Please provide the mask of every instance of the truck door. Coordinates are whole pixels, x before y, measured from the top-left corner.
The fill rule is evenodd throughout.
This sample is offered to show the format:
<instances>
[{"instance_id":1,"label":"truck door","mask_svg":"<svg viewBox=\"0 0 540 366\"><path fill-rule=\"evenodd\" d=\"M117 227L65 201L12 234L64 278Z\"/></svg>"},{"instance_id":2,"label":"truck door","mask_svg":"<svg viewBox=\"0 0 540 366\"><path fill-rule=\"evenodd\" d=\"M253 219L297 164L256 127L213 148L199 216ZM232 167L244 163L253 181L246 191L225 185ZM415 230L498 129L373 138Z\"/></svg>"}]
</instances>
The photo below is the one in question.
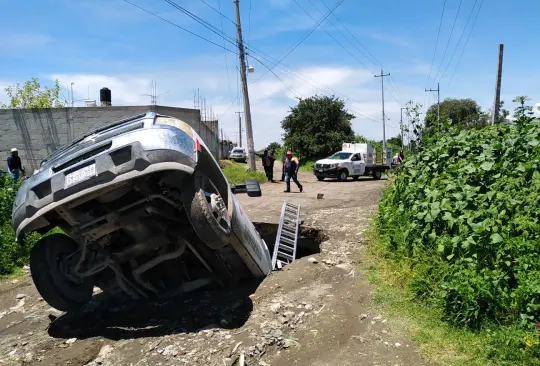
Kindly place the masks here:
<instances>
[{"instance_id":1,"label":"truck door","mask_svg":"<svg viewBox=\"0 0 540 366\"><path fill-rule=\"evenodd\" d=\"M364 173L365 168L365 164L362 158L361 157L360 153L356 153L351 157L351 161L353 166L353 175L363 175Z\"/></svg>"}]
</instances>

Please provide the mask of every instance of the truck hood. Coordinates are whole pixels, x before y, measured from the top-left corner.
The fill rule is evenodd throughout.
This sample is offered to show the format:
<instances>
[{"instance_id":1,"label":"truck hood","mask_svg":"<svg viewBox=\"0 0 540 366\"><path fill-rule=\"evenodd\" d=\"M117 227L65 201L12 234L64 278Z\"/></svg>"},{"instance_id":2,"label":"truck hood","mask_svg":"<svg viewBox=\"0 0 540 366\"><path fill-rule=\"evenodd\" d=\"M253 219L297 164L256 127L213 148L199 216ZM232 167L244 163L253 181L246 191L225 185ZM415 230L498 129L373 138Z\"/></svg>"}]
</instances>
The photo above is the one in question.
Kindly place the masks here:
<instances>
[{"instance_id":1,"label":"truck hood","mask_svg":"<svg viewBox=\"0 0 540 366\"><path fill-rule=\"evenodd\" d=\"M335 164L347 161L348 160L344 160L328 159L323 159L316 161L316 164Z\"/></svg>"}]
</instances>

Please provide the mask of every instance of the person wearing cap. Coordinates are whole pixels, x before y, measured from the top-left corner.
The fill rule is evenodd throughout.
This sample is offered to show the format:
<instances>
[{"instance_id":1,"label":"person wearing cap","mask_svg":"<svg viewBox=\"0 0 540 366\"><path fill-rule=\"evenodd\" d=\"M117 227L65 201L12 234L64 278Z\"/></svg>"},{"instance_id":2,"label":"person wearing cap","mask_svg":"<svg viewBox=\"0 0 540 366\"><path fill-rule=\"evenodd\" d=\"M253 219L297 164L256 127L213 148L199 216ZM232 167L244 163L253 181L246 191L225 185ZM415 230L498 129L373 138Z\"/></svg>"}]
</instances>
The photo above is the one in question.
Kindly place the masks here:
<instances>
[{"instance_id":1,"label":"person wearing cap","mask_svg":"<svg viewBox=\"0 0 540 366\"><path fill-rule=\"evenodd\" d=\"M11 149L11 154L7 159L8 171L10 175L13 179L18 180L21 174L21 172L24 172L24 168L22 167L22 163L20 158L18 155L18 151L15 147Z\"/></svg>"},{"instance_id":2,"label":"person wearing cap","mask_svg":"<svg viewBox=\"0 0 540 366\"><path fill-rule=\"evenodd\" d=\"M299 160L295 157L293 157L292 151L288 150L286 154L286 159L284 164L286 177L286 189L284 192L286 193L290 192L290 183L291 177L295 183L298 187L301 193L303 190L303 186L298 182L297 175L300 164L299 165Z\"/></svg>"}]
</instances>

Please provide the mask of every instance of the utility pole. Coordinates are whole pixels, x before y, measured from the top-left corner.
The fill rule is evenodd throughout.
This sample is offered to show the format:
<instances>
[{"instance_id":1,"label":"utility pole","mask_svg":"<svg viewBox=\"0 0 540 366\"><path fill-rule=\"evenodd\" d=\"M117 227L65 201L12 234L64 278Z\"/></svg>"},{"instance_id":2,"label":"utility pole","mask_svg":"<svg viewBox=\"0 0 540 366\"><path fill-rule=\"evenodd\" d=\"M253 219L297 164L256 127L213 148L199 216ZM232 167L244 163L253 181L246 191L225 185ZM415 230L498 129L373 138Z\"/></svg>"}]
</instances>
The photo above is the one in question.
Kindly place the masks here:
<instances>
[{"instance_id":1,"label":"utility pole","mask_svg":"<svg viewBox=\"0 0 540 366\"><path fill-rule=\"evenodd\" d=\"M491 123L495 124L499 117L500 102L501 82L502 75L503 53L504 45L499 43L499 52L498 65L496 82L495 95L493 111L493 115Z\"/></svg>"},{"instance_id":2,"label":"utility pole","mask_svg":"<svg viewBox=\"0 0 540 366\"><path fill-rule=\"evenodd\" d=\"M238 114L239 132L238 130L239 140L239 147L242 147L242 128L241 113L244 113L242 112L234 112Z\"/></svg>"},{"instance_id":3,"label":"utility pole","mask_svg":"<svg viewBox=\"0 0 540 366\"><path fill-rule=\"evenodd\" d=\"M439 83L438 81L437 88L438 89L425 89L425 92L437 92L437 131L439 131L440 127L440 88Z\"/></svg>"},{"instance_id":4,"label":"utility pole","mask_svg":"<svg viewBox=\"0 0 540 366\"><path fill-rule=\"evenodd\" d=\"M402 113L404 109L408 109L407 108L401 107L400 110L400 122L401 140L401 146L403 150L404 144L403 125L403 113Z\"/></svg>"},{"instance_id":5,"label":"utility pole","mask_svg":"<svg viewBox=\"0 0 540 366\"><path fill-rule=\"evenodd\" d=\"M71 106L73 109L74 105L74 101L73 88L74 82L71 82Z\"/></svg>"},{"instance_id":6,"label":"utility pole","mask_svg":"<svg viewBox=\"0 0 540 366\"><path fill-rule=\"evenodd\" d=\"M382 102L382 112L383 132L383 157L386 158L386 145L385 124L385 119L384 98L384 77L390 75L390 73L384 74L382 68L381 71L380 75L374 75L374 77L380 77L381 79Z\"/></svg>"},{"instance_id":7,"label":"utility pole","mask_svg":"<svg viewBox=\"0 0 540 366\"><path fill-rule=\"evenodd\" d=\"M223 133L223 129L221 129L221 141L224 141Z\"/></svg>"},{"instance_id":8,"label":"utility pole","mask_svg":"<svg viewBox=\"0 0 540 366\"><path fill-rule=\"evenodd\" d=\"M245 121L246 125L247 145L250 163L250 170L254 171L256 170L254 146L252 125L247 81L245 57L245 52L243 44L239 5L239 0L235 0L236 16L237 37L237 41L239 53L239 59L240 73L242 85Z\"/></svg>"}]
</instances>

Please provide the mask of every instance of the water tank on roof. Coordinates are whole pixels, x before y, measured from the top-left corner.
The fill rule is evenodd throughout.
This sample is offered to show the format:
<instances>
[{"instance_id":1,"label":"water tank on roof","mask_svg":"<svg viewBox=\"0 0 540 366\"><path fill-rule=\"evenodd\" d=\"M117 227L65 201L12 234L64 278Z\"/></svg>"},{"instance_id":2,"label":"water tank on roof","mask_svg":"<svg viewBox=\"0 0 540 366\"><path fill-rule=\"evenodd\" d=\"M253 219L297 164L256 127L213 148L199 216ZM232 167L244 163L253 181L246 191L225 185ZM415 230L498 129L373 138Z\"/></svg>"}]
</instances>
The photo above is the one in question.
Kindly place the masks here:
<instances>
[{"instance_id":1,"label":"water tank on roof","mask_svg":"<svg viewBox=\"0 0 540 366\"><path fill-rule=\"evenodd\" d=\"M103 87L100 91L100 100L101 106L111 106L111 90L106 87Z\"/></svg>"}]
</instances>

